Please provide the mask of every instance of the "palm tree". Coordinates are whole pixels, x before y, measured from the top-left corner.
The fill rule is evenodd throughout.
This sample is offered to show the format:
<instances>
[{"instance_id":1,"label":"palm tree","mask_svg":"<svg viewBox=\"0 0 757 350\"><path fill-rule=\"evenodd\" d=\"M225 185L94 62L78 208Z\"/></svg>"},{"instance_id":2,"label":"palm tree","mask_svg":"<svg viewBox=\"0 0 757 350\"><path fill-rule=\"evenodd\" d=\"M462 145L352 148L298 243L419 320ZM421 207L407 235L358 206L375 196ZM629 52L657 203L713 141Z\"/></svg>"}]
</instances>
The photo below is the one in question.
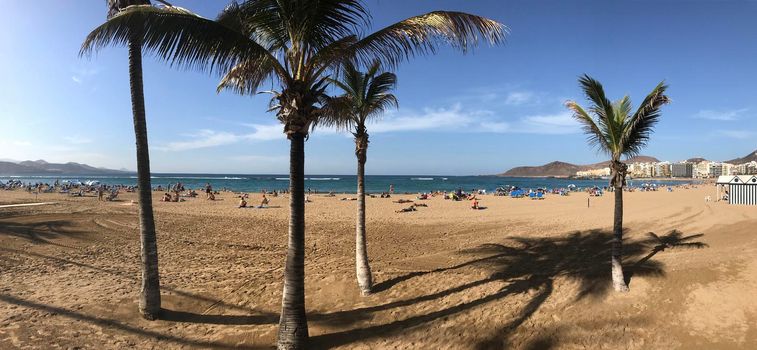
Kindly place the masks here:
<instances>
[{"instance_id":1,"label":"palm tree","mask_svg":"<svg viewBox=\"0 0 757 350\"><path fill-rule=\"evenodd\" d=\"M388 107L398 107L397 98L392 94L388 92L396 86L396 75L389 72L379 73L380 61L374 61L365 74L359 71L352 63L348 62L344 64L341 74L342 80L328 79L345 93L329 102L330 107L336 111L331 119L327 115L323 123L336 125L340 129L349 131L353 134L355 142L355 152L357 159L357 190L358 202L356 232L356 274L359 287L363 295L371 294L372 284L372 277L368 259L366 240L365 209L365 188L364 179L369 139L366 124L368 120L380 116Z\"/></svg>"},{"instance_id":2,"label":"palm tree","mask_svg":"<svg viewBox=\"0 0 757 350\"><path fill-rule=\"evenodd\" d=\"M268 81L280 87L273 94L271 109L284 126L283 130L290 142L290 215L288 245L278 344L279 349L300 349L306 346L308 336L304 292L304 234L305 230L304 181L304 143L313 125L323 114L323 105L327 100L325 92L330 74L343 62L350 60L363 64L377 59L390 69L414 55L434 53L444 43L465 52L477 46L480 36L492 44L503 43L506 31L502 24L492 20L460 12L437 11L403 20L364 37L359 36L370 26L370 15L361 0L249 0L240 4L233 1L215 20L206 19L184 9L171 6L160 9L149 6L132 6L92 31L82 45L86 52L112 44L127 44L130 36L136 33L142 35L144 47L174 65L222 73L223 77L217 89L229 89L242 94L256 94L263 83Z\"/></svg>"},{"instance_id":3,"label":"palm tree","mask_svg":"<svg viewBox=\"0 0 757 350\"><path fill-rule=\"evenodd\" d=\"M134 129L136 142L137 174L139 206L141 253L142 282L140 291L139 310L143 318L150 320L154 320L158 318L161 308L160 286L158 266L158 256L156 234L152 203L151 183L148 144L142 74L142 36L138 31L134 31L126 38L129 55L129 72ZM128 7L133 5L150 6L150 0L106 0L109 20Z\"/></svg>"},{"instance_id":4,"label":"palm tree","mask_svg":"<svg viewBox=\"0 0 757 350\"><path fill-rule=\"evenodd\" d=\"M611 171L610 186L614 188L615 203L614 210L613 236L611 254L611 269L613 286L616 291L623 292L628 291L628 286L625 280L621 264L622 252L623 188L626 182L627 165L620 161L622 156L631 157L638 155L648 141L656 124L661 116L661 107L671 101L665 94L667 87L663 82L659 83L644 100L636 111L631 115L632 109L630 98L626 96L613 103L605 95L602 85L596 80L585 74L579 79L579 83L586 97L592 104L588 111L572 100L565 104L573 113L573 117L582 125L590 143L611 157L610 164Z\"/></svg>"}]
</instances>

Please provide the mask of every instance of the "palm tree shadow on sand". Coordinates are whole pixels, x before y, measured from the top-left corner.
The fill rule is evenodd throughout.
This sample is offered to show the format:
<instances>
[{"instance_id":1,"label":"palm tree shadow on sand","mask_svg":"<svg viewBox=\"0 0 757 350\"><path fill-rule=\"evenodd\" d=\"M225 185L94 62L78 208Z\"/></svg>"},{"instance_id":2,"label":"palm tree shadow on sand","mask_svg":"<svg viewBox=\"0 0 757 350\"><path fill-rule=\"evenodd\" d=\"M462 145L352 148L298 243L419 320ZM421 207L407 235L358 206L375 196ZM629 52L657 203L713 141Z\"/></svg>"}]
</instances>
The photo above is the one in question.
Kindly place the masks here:
<instances>
[{"instance_id":1,"label":"palm tree shadow on sand","mask_svg":"<svg viewBox=\"0 0 757 350\"><path fill-rule=\"evenodd\" d=\"M612 232L600 230L592 230L585 232L576 232L562 237L512 237L501 243L492 243L461 251L465 255L474 255L476 259L451 267L422 272L414 272L376 284L383 290L399 285L403 282L420 276L467 267L473 267L489 271L489 277L430 294L386 304L339 312L313 315L312 319L334 326L347 327L361 321L369 320L374 312L406 307L422 302L439 299L493 282L504 282L505 286L494 293L449 307L385 324L367 326L311 337L311 345L317 348L328 348L401 333L411 328L497 301L511 295L526 293L533 294L525 306L516 313L515 317L489 337L474 346L479 349L508 348L508 337L541 306L552 295L557 277L578 281L578 291L575 300L591 297L602 297L612 289L610 271L610 255ZM664 276L664 266L660 261L651 260L652 256L670 247L706 247L704 243L688 241L704 236L700 234L685 237L677 230L662 236L651 235L646 239L624 243L625 265L631 267L628 276Z\"/></svg>"},{"instance_id":2,"label":"palm tree shadow on sand","mask_svg":"<svg viewBox=\"0 0 757 350\"><path fill-rule=\"evenodd\" d=\"M65 237L78 238L80 239L84 237L84 232L72 228L73 222L66 220L53 220L41 221L32 223L18 222L8 220L0 221L0 236L6 236L18 238L29 241L34 244L47 244L60 246L64 246L55 242L56 239Z\"/></svg>"}]
</instances>

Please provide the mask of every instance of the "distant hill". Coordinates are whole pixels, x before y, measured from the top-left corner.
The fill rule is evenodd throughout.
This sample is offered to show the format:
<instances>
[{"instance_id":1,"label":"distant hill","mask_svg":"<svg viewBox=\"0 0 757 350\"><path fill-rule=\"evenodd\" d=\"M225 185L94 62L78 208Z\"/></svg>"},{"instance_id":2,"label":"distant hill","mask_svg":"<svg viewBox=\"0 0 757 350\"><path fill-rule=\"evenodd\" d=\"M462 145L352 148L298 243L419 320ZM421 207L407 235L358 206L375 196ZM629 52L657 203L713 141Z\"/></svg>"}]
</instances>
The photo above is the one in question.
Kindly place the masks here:
<instances>
[{"instance_id":1,"label":"distant hill","mask_svg":"<svg viewBox=\"0 0 757 350\"><path fill-rule=\"evenodd\" d=\"M753 161L757 161L757 150L755 150L755 151L741 158L739 158L727 161L725 162L728 163L738 165L746 163Z\"/></svg>"},{"instance_id":2,"label":"distant hill","mask_svg":"<svg viewBox=\"0 0 757 350\"><path fill-rule=\"evenodd\" d=\"M85 175L126 174L131 172L126 171L92 167L88 165L73 162L63 163L49 163L43 160L37 160L35 161L23 161L18 163L7 161L0 161L0 174L7 175Z\"/></svg>"},{"instance_id":3,"label":"distant hill","mask_svg":"<svg viewBox=\"0 0 757 350\"><path fill-rule=\"evenodd\" d=\"M511 177L566 177L574 175L579 171L583 171L603 168L609 166L609 161L586 165L579 165L558 161L555 161L539 166L523 166L513 168L496 176ZM624 161L625 163L644 162L659 162L657 158L646 156L639 156Z\"/></svg>"},{"instance_id":4,"label":"distant hill","mask_svg":"<svg viewBox=\"0 0 757 350\"><path fill-rule=\"evenodd\" d=\"M697 163L705 161L709 161L707 159L699 157L694 157L696 158L691 158L686 160L686 162L691 163Z\"/></svg>"}]
</instances>

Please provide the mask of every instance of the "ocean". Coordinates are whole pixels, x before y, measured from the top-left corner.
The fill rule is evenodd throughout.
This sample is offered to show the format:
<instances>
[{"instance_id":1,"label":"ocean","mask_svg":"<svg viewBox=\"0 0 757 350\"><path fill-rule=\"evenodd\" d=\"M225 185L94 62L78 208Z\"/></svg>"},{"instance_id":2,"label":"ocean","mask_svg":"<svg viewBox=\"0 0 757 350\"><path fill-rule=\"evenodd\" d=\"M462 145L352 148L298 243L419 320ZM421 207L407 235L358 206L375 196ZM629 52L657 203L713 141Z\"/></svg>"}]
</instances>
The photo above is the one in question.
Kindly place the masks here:
<instances>
[{"instance_id":1,"label":"ocean","mask_svg":"<svg viewBox=\"0 0 757 350\"><path fill-rule=\"evenodd\" d=\"M391 185L397 193L410 193L429 192L438 190L444 191L484 189L492 193L497 187L514 186L526 189L545 188L567 188L570 184L580 188L608 186L608 180L580 180L576 179L479 176L393 175L366 175L366 190L373 193L388 192ZM163 174L155 173L152 177L152 187L160 185L164 187L181 181L186 188L202 188L209 182L217 190L224 188L242 192L254 192L280 190L288 188L288 175L201 174ZM109 185L136 185L136 176L114 176L94 175L68 176L32 175L6 176L0 175L0 181L4 183L11 179L29 183L53 183L57 180L75 182L97 181ZM356 193L356 175L306 175L305 188L321 192ZM663 186L683 183L678 180L651 180L640 179L629 181L629 186L640 186L647 183Z\"/></svg>"}]
</instances>

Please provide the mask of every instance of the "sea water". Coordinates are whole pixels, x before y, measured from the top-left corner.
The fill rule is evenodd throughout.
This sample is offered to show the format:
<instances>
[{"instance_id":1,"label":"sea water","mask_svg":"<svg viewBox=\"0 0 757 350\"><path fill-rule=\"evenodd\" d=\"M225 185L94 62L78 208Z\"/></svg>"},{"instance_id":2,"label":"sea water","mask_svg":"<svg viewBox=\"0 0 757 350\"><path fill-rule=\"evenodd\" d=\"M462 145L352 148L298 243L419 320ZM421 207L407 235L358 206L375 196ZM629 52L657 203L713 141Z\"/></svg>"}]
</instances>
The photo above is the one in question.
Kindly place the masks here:
<instances>
[{"instance_id":1,"label":"sea water","mask_svg":"<svg viewBox=\"0 0 757 350\"><path fill-rule=\"evenodd\" d=\"M458 189L468 191L482 189L492 193L497 187L515 186L526 189L544 188L548 189L563 188L573 185L578 188L603 187L608 186L608 180L587 180L556 178L538 178L479 176L386 175L366 175L365 182L367 193L388 192L392 186L396 193L415 193L437 191L454 191ZM154 188L160 185L164 188L171 184L182 183L186 189L202 189L208 182L215 189L219 190L224 188L242 192L254 192L280 190L288 189L289 181L288 175L203 174L164 174L154 173L150 182ZM75 176L27 175L12 176L0 175L0 181L17 180L27 183L34 183L75 182L97 181L107 185L136 185L136 175L79 175ZM320 192L356 193L356 175L305 175L305 189ZM679 180L649 180L639 179L630 181L628 186L640 186L644 184L655 184L662 186L681 184Z\"/></svg>"}]
</instances>

